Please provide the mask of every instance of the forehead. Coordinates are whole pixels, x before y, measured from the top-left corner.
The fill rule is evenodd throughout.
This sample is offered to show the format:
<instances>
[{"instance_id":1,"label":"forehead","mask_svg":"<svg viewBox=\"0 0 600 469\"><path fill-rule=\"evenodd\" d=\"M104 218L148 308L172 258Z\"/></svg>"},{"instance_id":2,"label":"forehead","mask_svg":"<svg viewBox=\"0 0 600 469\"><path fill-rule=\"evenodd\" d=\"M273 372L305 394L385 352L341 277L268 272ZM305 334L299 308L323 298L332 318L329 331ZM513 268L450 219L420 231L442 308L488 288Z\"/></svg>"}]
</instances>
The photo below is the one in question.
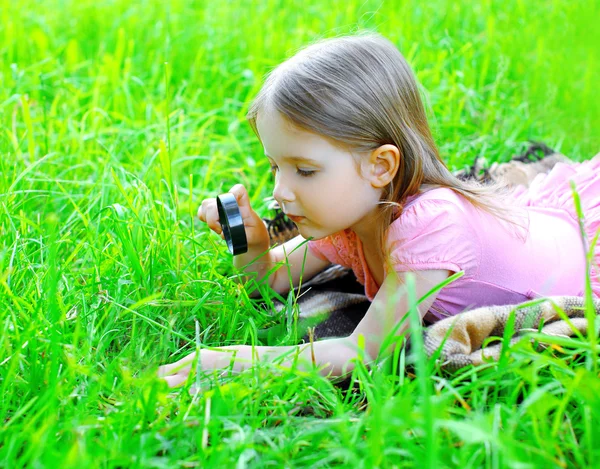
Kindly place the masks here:
<instances>
[{"instance_id":1,"label":"forehead","mask_svg":"<svg viewBox=\"0 0 600 469\"><path fill-rule=\"evenodd\" d=\"M326 154L329 158L333 153L342 151L326 138L311 132L306 131L295 126L278 112L273 110L261 111L257 114L256 125L260 139L265 151L265 155L273 159L283 159L291 161L308 160L312 159L319 160Z\"/></svg>"},{"instance_id":2,"label":"forehead","mask_svg":"<svg viewBox=\"0 0 600 469\"><path fill-rule=\"evenodd\" d=\"M281 113L269 106L264 109L262 109L257 113L256 124L257 129L262 141L264 138L271 140L274 136L281 135L292 139L297 138L301 138L309 134L309 133L296 126L282 115Z\"/></svg>"},{"instance_id":3,"label":"forehead","mask_svg":"<svg viewBox=\"0 0 600 469\"><path fill-rule=\"evenodd\" d=\"M284 161L292 164L301 163L320 163L321 161L311 158L300 156L285 156L280 159ZM265 156L270 159L273 159L273 157L265 152Z\"/></svg>"}]
</instances>

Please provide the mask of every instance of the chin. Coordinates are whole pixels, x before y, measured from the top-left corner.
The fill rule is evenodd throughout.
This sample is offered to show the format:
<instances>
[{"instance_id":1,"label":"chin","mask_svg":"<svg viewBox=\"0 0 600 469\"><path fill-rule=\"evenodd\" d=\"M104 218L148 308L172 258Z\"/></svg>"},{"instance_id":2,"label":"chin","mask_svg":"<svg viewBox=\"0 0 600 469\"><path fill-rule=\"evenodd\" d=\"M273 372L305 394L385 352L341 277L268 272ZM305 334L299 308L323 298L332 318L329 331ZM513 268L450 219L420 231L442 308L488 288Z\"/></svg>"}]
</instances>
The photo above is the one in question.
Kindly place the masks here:
<instances>
[{"instance_id":1,"label":"chin","mask_svg":"<svg viewBox=\"0 0 600 469\"><path fill-rule=\"evenodd\" d=\"M298 231L301 236L306 239L311 238L315 240L323 239L335 233L328 230L318 229L311 229L302 225L298 226L297 224Z\"/></svg>"}]
</instances>

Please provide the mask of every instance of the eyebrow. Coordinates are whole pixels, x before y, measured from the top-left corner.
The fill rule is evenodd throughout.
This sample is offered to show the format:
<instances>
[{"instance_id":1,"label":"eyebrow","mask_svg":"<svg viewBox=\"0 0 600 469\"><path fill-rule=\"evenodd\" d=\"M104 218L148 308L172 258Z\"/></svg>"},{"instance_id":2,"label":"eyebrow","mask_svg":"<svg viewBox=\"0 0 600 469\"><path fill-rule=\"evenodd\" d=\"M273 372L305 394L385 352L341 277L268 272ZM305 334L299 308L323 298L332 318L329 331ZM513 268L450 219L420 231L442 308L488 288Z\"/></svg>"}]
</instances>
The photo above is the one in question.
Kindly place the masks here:
<instances>
[{"instance_id":1,"label":"eyebrow","mask_svg":"<svg viewBox=\"0 0 600 469\"><path fill-rule=\"evenodd\" d=\"M286 161L293 162L305 162L318 164L319 162L316 160L308 158L297 156L289 156L282 158ZM273 158L271 156L265 153L265 156L269 158Z\"/></svg>"}]
</instances>

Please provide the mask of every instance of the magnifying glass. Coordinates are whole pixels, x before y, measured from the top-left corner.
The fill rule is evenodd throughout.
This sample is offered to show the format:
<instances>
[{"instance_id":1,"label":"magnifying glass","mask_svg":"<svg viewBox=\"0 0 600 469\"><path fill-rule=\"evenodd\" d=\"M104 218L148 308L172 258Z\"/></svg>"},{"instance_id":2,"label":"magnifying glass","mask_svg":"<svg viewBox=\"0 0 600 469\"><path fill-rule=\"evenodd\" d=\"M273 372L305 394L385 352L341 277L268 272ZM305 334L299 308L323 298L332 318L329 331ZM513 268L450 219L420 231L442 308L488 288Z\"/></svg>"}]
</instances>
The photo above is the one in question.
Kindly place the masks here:
<instances>
[{"instance_id":1,"label":"magnifying glass","mask_svg":"<svg viewBox=\"0 0 600 469\"><path fill-rule=\"evenodd\" d=\"M230 193L225 193L217 196L217 205L219 216L219 221L222 227L225 240L231 253L235 255L246 253L248 249L247 239L242 218L237 201L234 195Z\"/></svg>"}]
</instances>

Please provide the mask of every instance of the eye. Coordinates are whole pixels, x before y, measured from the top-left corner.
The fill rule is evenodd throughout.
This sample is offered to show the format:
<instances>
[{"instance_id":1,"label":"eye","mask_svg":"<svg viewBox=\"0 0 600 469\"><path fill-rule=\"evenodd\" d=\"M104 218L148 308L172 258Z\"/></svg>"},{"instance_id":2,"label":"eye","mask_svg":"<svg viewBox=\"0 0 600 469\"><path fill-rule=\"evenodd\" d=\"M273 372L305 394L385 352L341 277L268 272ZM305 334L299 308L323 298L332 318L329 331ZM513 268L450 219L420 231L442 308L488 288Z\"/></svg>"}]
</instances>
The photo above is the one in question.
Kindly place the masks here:
<instances>
[{"instance_id":1,"label":"eye","mask_svg":"<svg viewBox=\"0 0 600 469\"><path fill-rule=\"evenodd\" d=\"M297 168L297 172L300 176L305 177L309 177L313 176L316 172L317 171L302 170L299 168Z\"/></svg>"},{"instance_id":2,"label":"eye","mask_svg":"<svg viewBox=\"0 0 600 469\"><path fill-rule=\"evenodd\" d=\"M297 169L297 174L298 174L302 177L309 177L313 176L316 172L317 171L311 170L303 170L299 168L295 168ZM271 164L270 169L273 174L277 174L276 173L279 169L277 165L272 165Z\"/></svg>"}]
</instances>

